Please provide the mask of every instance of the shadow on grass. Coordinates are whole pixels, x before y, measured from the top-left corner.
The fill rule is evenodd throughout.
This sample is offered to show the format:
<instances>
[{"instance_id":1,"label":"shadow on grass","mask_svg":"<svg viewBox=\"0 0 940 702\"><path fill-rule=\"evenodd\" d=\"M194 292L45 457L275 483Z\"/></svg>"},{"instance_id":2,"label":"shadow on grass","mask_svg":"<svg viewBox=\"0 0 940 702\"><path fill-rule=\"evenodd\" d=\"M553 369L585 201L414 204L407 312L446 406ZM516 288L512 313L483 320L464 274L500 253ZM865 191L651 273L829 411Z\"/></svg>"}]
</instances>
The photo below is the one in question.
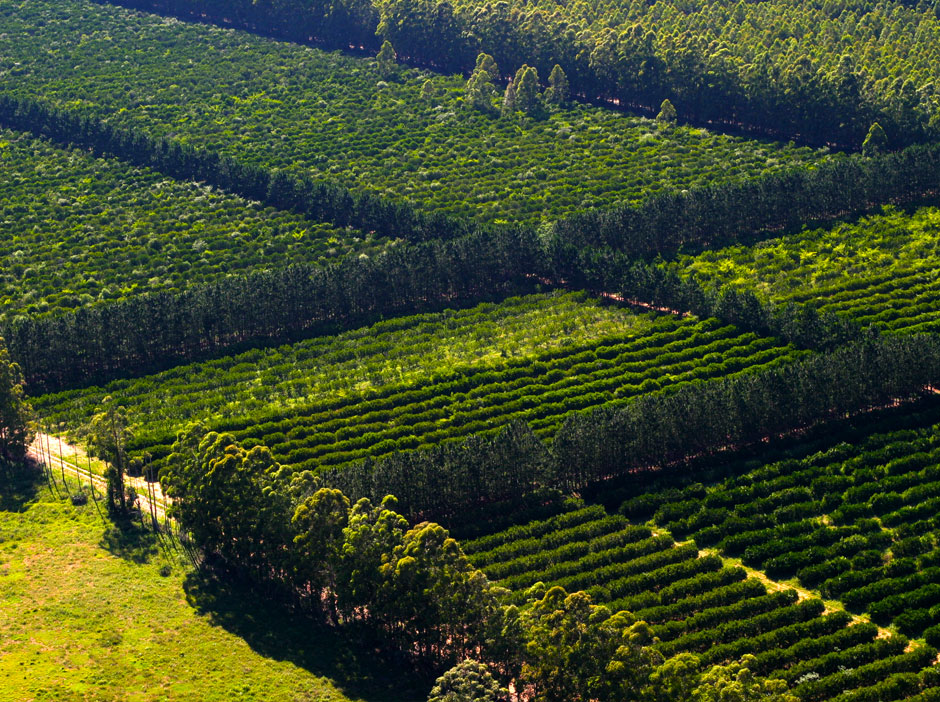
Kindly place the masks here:
<instances>
[{"instance_id":1,"label":"shadow on grass","mask_svg":"<svg viewBox=\"0 0 940 702\"><path fill-rule=\"evenodd\" d=\"M19 465L9 465L0 461L0 512L21 512L25 510L29 503L33 502L38 496L40 488L43 483L43 476L38 467L31 463Z\"/></svg>"},{"instance_id":2,"label":"shadow on grass","mask_svg":"<svg viewBox=\"0 0 940 702\"><path fill-rule=\"evenodd\" d=\"M108 525L98 545L117 557L139 564L147 563L160 552L160 542L157 534L135 522L126 519L116 521Z\"/></svg>"},{"instance_id":3,"label":"shadow on grass","mask_svg":"<svg viewBox=\"0 0 940 702\"><path fill-rule=\"evenodd\" d=\"M422 679L409 673L408 666L383 654L377 644L361 633L333 629L292 611L269 595L208 567L189 573L184 582L184 589L189 603L198 613L209 617L212 623L241 638L256 652L271 659L288 661L312 673L329 679L348 696L370 702L424 702L433 683L433 679Z\"/></svg>"}]
</instances>

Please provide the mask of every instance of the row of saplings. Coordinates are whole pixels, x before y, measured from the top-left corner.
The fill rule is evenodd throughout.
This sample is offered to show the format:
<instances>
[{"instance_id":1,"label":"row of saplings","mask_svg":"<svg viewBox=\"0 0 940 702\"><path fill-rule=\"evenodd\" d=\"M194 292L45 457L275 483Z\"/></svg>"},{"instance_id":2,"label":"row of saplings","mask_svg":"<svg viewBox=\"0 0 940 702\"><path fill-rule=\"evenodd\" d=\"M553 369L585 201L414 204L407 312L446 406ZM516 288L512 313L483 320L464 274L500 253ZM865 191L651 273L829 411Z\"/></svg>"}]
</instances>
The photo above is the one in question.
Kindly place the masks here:
<instances>
[{"instance_id":1,"label":"row of saplings","mask_svg":"<svg viewBox=\"0 0 940 702\"><path fill-rule=\"evenodd\" d=\"M469 561L444 528L430 521L410 526L390 495L377 505L364 498L353 505L339 490L324 488L310 472L292 473L278 465L266 447L243 448L231 437L194 425L179 434L170 461L160 474L166 493L172 497L177 518L202 548L257 581L288 588L301 607L334 626L365 626L419 668L443 669L461 660L437 680L429 699L442 701L529 700L567 702L585 700L726 701L763 700L795 702L784 682L759 679L748 669L749 659L726 666L704 667L696 656L687 653L665 661L655 650L651 627L626 612L615 613L592 603L588 594L535 585L524 607L504 604L507 591L492 584Z\"/></svg>"}]
</instances>

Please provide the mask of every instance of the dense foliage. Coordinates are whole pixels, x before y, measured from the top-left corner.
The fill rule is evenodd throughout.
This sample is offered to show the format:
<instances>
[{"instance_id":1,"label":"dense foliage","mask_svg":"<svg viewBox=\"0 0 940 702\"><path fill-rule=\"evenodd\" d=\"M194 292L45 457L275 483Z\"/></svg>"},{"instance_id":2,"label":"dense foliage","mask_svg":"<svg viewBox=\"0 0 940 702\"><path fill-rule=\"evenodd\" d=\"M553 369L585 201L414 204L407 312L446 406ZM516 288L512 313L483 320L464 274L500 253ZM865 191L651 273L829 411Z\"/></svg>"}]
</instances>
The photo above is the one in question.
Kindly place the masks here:
<instances>
[{"instance_id":1,"label":"dense foliage","mask_svg":"<svg viewBox=\"0 0 940 702\"><path fill-rule=\"evenodd\" d=\"M701 323L667 316L634 318L625 314L621 332L493 364L459 366L450 362L407 382L389 382L365 394L355 391L281 409L268 404L258 410L212 421L213 428L232 433L246 448L260 443L270 447L277 461L296 470L339 468L357 460L436 445L470 436L491 436L512 421L524 421L539 435L550 439L571 414L592 406L623 407L632 397L663 390L672 391L716 377L729 377L747 371L777 367L803 355L791 347L708 320ZM230 378L219 373L220 363L213 363L190 384L163 387L168 401L149 434L140 433L134 447L162 459L187 413L201 420L210 420L221 399L251 392L251 386L239 391L242 364L227 364L236 371ZM132 382L138 393L162 383L159 375ZM289 357L264 377L274 378L293 369ZM196 395L197 409L189 412L187 397ZM167 372L168 378L181 378L182 368ZM83 402L94 401L92 393L83 392ZM321 346L341 346L342 339ZM139 416L146 422L146 409L141 407ZM217 389L207 396L207 384ZM344 356L359 349L345 349ZM310 370L319 373L319 363Z\"/></svg>"},{"instance_id":2,"label":"dense foliage","mask_svg":"<svg viewBox=\"0 0 940 702\"><path fill-rule=\"evenodd\" d=\"M678 271L693 277L706 287L730 287L754 292L760 297L782 303L793 302L809 306L823 312L843 315L863 325L875 325L887 331L936 331L940 312L936 304L938 255L940 243L940 210L927 206L910 213L888 207L880 214L822 229L814 229L749 246L732 246L678 259Z\"/></svg>"},{"instance_id":3,"label":"dense foliage","mask_svg":"<svg viewBox=\"0 0 940 702\"><path fill-rule=\"evenodd\" d=\"M468 215L481 219L537 222L590 208L643 199L652 192L739 179L788 166L814 162L822 156L804 148L732 138L685 127L661 129L655 123L599 109L574 106L554 111L546 121L497 119L465 106L464 80L401 69L393 78L382 75L374 62L271 41L247 34L179 23L80 0L0 4L0 31L19 38L0 49L0 69L5 91L50 100L59 106L107 118L109 125L141 129L154 136L176 136L251 164L283 169L419 205L423 210ZM134 66L134 88L125 90L127 65Z\"/></svg>"},{"instance_id":4,"label":"dense foliage","mask_svg":"<svg viewBox=\"0 0 940 702\"><path fill-rule=\"evenodd\" d=\"M694 485L663 500L639 500L629 503L628 512L655 510L654 518L680 536L692 536L700 546L712 546L776 577L796 577L807 587L818 588L825 596L839 599L852 611L867 612L878 625L894 624L905 635L921 637L926 630L929 644L940 644L940 552L937 548L940 526L936 519L940 490L937 467L940 427L928 423L936 413L927 415L928 426L874 434L857 443L838 443L809 456L761 466L706 490Z\"/></svg>"},{"instance_id":5,"label":"dense foliage","mask_svg":"<svg viewBox=\"0 0 940 702\"><path fill-rule=\"evenodd\" d=\"M2 338L0 338L0 467L7 468L10 463L22 461L35 433L35 427L33 411L30 401L26 398L22 373L18 365L10 360L9 353Z\"/></svg>"},{"instance_id":6,"label":"dense foliage","mask_svg":"<svg viewBox=\"0 0 940 702\"><path fill-rule=\"evenodd\" d=\"M520 363L553 349L597 343L608 338L645 335L662 322L652 315L641 315L597 302L583 293L554 293L508 298L498 303L484 303L470 308L398 317L332 336L317 337L281 347L262 348L176 368L151 376L113 381L101 387L92 386L36 398L46 422L74 431L81 428L105 396L113 397L130 409L139 443L153 443L161 436L172 442L179 427L196 418L211 423L224 419L227 423L258 424L317 403L326 403L345 397L358 402L388 386L415 386L449 375L454 367L496 372L509 361Z\"/></svg>"},{"instance_id":7,"label":"dense foliage","mask_svg":"<svg viewBox=\"0 0 940 702\"><path fill-rule=\"evenodd\" d=\"M477 0L393 0L344 3L236 0L117 0L123 4L240 25L300 41L315 39L331 46L363 45L375 50L383 37L392 41L399 55L415 62L469 72L480 49L491 53L508 76L527 63L545 78L559 62L574 92L629 104L655 115L663 99L669 97L684 118L743 125L757 130L798 135L806 140L861 146L873 121L880 121L895 144L936 136L940 119L938 84L940 25L935 6L886 0L837 3L687 3L677 0L650 4L639 0L608 0L604 2L512 1L495 5Z\"/></svg>"},{"instance_id":8,"label":"dense foliage","mask_svg":"<svg viewBox=\"0 0 940 702\"><path fill-rule=\"evenodd\" d=\"M188 285L251 270L285 267L292 262L323 263L353 250L373 255L385 245L376 237L312 221L192 183L179 182L114 159L93 158L84 151L59 149L17 132L0 131L0 219L5 229L0 251L0 314L8 318L17 313L48 314L152 291L176 291Z\"/></svg>"},{"instance_id":9,"label":"dense foliage","mask_svg":"<svg viewBox=\"0 0 940 702\"><path fill-rule=\"evenodd\" d=\"M542 581L547 586L584 587L593 600L604 604L612 611L627 609L649 625L655 650L676 666L693 653L701 665L723 664L746 656L750 672L778 680L801 700L826 700L851 692L863 696L897 683L899 675L909 676L906 687L910 693L940 685L940 679L924 669L932 664L936 651L926 646L907 653L908 640L903 636L880 637L877 626L852 622L844 612L824 613L821 600L799 600L795 590L769 591L766 585L740 567L724 565L715 555L701 555L695 545L677 545L668 534L652 535L651 528L632 526L624 516L607 516L601 506L570 510L550 519L530 522L462 544L471 562L499 584L511 590L510 602L523 603L531 586ZM701 484L687 488L687 495L704 494ZM636 498L628 504L634 513L643 500ZM679 690L662 699L685 699ZM665 501L658 511L666 511L671 503Z\"/></svg>"}]
</instances>

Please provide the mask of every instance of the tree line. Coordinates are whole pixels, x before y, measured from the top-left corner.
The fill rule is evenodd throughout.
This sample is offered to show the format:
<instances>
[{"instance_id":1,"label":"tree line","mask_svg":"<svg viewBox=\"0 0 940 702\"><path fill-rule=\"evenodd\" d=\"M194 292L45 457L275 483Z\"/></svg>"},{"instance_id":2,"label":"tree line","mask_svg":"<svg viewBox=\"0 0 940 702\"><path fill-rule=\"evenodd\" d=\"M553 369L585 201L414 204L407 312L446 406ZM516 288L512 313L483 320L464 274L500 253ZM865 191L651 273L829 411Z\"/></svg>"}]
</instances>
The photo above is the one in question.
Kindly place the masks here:
<instances>
[{"instance_id":1,"label":"tree line","mask_svg":"<svg viewBox=\"0 0 940 702\"><path fill-rule=\"evenodd\" d=\"M247 29L288 40L377 53L384 38L392 44L398 56L410 62L449 72L473 73L478 52L485 51L512 74L527 64L546 77L557 64L567 74L571 92L588 99L615 102L656 115L664 99L669 99L683 120L745 127L764 134L795 136L808 143L861 147L872 122L881 122L893 144L902 145L937 137L936 114L930 114L932 84L920 87L909 77L902 76L893 81L876 80L875 71L885 68L854 61L842 45L825 47L819 61L806 55L795 61L779 40L770 48L762 46L763 37L742 37L740 46L732 39L705 39L685 26L663 26L665 17L646 8L616 8L617 14L631 16L629 24L588 26L575 7L561 12L509 3L496 7L446 0L397 0L378 4L365 0L336 3L289 0L114 0L115 4ZM674 25L681 25L688 10L670 6L666 11ZM787 25L786 31L805 32L805 27ZM721 12L722 8L707 6L704 13ZM751 19L757 29L765 17ZM614 15L614 7L597 11ZM860 32L852 39L870 40Z\"/></svg>"},{"instance_id":2,"label":"tree line","mask_svg":"<svg viewBox=\"0 0 940 702\"><path fill-rule=\"evenodd\" d=\"M510 501L543 485L574 492L592 483L733 448L853 413L928 394L940 379L940 336L924 335L866 338L824 354L815 355L775 368L683 388L673 393L642 396L623 407L602 407L589 412L570 414L549 447L542 443L525 424L513 424L491 439L472 437L462 444L442 445L426 451L397 454L322 473L324 482L355 498L395 493L403 511L409 515L447 520L481 504Z\"/></svg>"},{"instance_id":3,"label":"tree line","mask_svg":"<svg viewBox=\"0 0 940 702\"><path fill-rule=\"evenodd\" d=\"M334 183L318 182L282 171L251 164L174 139L151 136L141 131L114 127L99 118L56 107L43 101L0 93L0 125L46 137L67 146L89 150L100 155L113 156L139 166L147 167L178 179L199 181L282 210L292 211L318 222L327 222L339 227L350 226L413 242L454 238L471 233L477 228L471 221L438 214L424 214L405 202L388 200L367 192L355 192Z\"/></svg>"},{"instance_id":4,"label":"tree line","mask_svg":"<svg viewBox=\"0 0 940 702\"><path fill-rule=\"evenodd\" d=\"M608 212L593 211L556 224L547 232L512 226L478 228L470 222L420 215L405 206L254 166L167 139L155 139L36 101L0 95L0 123L94 150L101 150L178 177L200 179L281 208L293 208L308 217L350 223L411 239L415 244L395 247L374 258L352 257L326 267L298 266L223 280L173 293L155 293L44 318L19 316L1 330L34 393L164 368L168 364L259 343L331 332L381 316L494 297L541 282L603 292L624 291L626 298L678 310L714 315L752 329L773 332L809 348L826 348L854 333L835 317L824 319L797 307L773 310L746 293L708 293L673 274L664 275L645 263L631 270L629 260L672 254L684 247L706 247L755 237L758 233L796 227L803 222L843 216L883 203L912 200L940 189L940 145L910 147L904 151L871 158L857 157L811 170L772 175L743 183L658 196L644 204Z\"/></svg>"},{"instance_id":5,"label":"tree line","mask_svg":"<svg viewBox=\"0 0 940 702\"><path fill-rule=\"evenodd\" d=\"M301 612L334 626L366 628L411 666L438 672L457 664L437 681L429 699L442 700L473 681L488 689L490 702L505 699L509 683L529 689L535 702L637 699L646 702L684 701L711 702L715 689L746 683L748 693L773 702L793 702L782 683L757 680L749 669L750 659L728 666L710 666L688 653L668 662L655 648L656 640L649 625L630 614L595 605L587 594L539 584L528 591L530 607L522 608L503 602L506 591L492 584L470 561L444 528L432 522L408 523L390 494L374 502L364 497L353 504L341 490L322 487L310 473L287 475L262 445L247 451L230 437L193 425L179 433L171 463L160 474L168 495L173 496L173 511L198 545L215 561L240 570L271 593L284 593ZM748 700L750 696L723 696L722 700Z\"/></svg>"}]
</instances>

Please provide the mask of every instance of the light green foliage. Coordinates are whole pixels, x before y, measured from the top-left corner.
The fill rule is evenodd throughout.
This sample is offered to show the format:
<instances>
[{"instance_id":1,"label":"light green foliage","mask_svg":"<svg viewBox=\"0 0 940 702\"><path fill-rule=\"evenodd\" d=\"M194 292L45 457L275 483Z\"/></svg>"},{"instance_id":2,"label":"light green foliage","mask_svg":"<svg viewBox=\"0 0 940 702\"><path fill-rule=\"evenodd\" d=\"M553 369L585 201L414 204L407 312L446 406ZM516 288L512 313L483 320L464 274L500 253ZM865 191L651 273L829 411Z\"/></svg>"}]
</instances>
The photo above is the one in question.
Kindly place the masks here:
<instances>
[{"instance_id":1,"label":"light green foliage","mask_svg":"<svg viewBox=\"0 0 940 702\"><path fill-rule=\"evenodd\" d=\"M577 344L623 334L643 335L656 324L651 317L600 305L582 293L553 294L510 298L499 303L485 303L466 310L424 314L390 320L331 337L321 337L278 348L265 349L181 367L145 378L113 381L103 388L90 388L53 395L37 400L38 411L57 422L66 420L72 430L78 429L109 393L131 410L142 432L159 431L174 434L181 424L196 418L247 417L270 407L286 411L312 402L372 391L387 385L426 379L455 366L498 368L508 359L524 359L562 344ZM218 387L218 378L226 378L224 393L207 392L209 387Z\"/></svg>"},{"instance_id":2,"label":"light green foliage","mask_svg":"<svg viewBox=\"0 0 940 702\"><path fill-rule=\"evenodd\" d=\"M30 403L26 397L22 373L18 365L11 361L4 340L0 337L0 462L8 462L19 461L23 459L35 433L33 411Z\"/></svg>"},{"instance_id":3,"label":"light green foliage","mask_svg":"<svg viewBox=\"0 0 940 702\"><path fill-rule=\"evenodd\" d=\"M8 70L3 89L101 116L113 124L176 137L254 163L285 169L419 203L424 210L464 214L484 220L541 222L582 210L636 201L661 190L732 180L820 159L823 154L782 144L744 140L684 127L664 136L651 121L581 105L557 111L544 121L495 120L474 110L460 110L458 100L465 97L465 78L446 77L400 68L396 81L384 81L373 60L353 58L202 25L186 24L82 0L37 0L26 5L0 0L0 31L18 39L0 47L0 70ZM125 61L135 65L134 84L128 92ZM422 99L422 86L429 80L434 84L433 99Z\"/></svg>"},{"instance_id":4,"label":"light green foliage","mask_svg":"<svg viewBox=\"0 0 940 702\"><path fill-rule=\"evenodd\" d=\"M127 405L138 407L141 426L134 450L151 452L159 466L178 427L190 419L203 419L218 431L230 432L245 445L270 445L277 461L298 470L314 470L461 439L471 435L494 435L511 421L526 421L539 437L550 438L570 413L605 404L613 406L628 402L634 397L716 377L785 363L801 354L788 345L716 322L613 310L601 312L601 324L580 329L559 316L549 320L550 303L529 320L540 324L519 329L520 345L510 344L503 328L491 342L478 335L491 321L485 307L473 322L466 312L457 314L461 329L447 329L449 316L437 317L446 331L439 337L424 337L423 316L390 322L343 335L304 342L295 347L186 366L152 376L109 384L108 391L126 397ZM43 399L41 411L48 406L58 421L79 420L84 406L103 391L95 388ZM524 311L530 297L511 303ZM504 358L501 350L515 348L515 358ZM384 338L378 335L385 329L397 331ZM500 317L507 307L490 308ZM468 350L460 356L450 350L462 347Z\"/></svg>"},{"instance_id":5,"label":"light green foliage","mask_svg":"<svg viewBox=\"0 0 940 702\"><path fill-rule=\"evenodd\" d=\"M656 120L662 124L672 124L676 122L677 118L677 112L673 104L669 99L665 99L662 103L659 112L656 117Z\"/></svg>"},{"instance_id":6,"label":"light green foliage","mask_svg":"<svg viewBox=\"0 0 940 702\"><path fill-rule=\"evenodd\" d=\"M485 69L477 68L472 74L467 84L466 93L467 105L482 112L491 112L493 109L493 98L495 95L495 89L491 81L490 75Z\"/></svg>"},{"instance_id":7,"label":"light green foliage","mask_svg":"<svg viewBox=\"0 0 940 702\"><path fill-rule=\"evenodd\" d=\"M313 222L192 183L174 181L159 174L112 159L95 158L82 151L61 149L13 131L0 130L0 217L5 235L0 240L0 317L61 312L98 301L115 300L143 292L176 291L192 283L209 282L236 272L278 267L297 262L324 263L355 249L371 255L386 245L381 238Z\"/></svg>"},{"instance_id":8,"label":"light green foliage","mask_svg":"<svg viewBox=\"0 0 940 702\"><path fill-rule=\"evenodd\" d=\"M740 662L724 666L714 666L703 675L698 686L691 695L692 702L798 702L799 698L787 692L788 687L786 681L757 678L749 668L755 659L754 655L745 655Z\"/></svg>"},{"instance_id":9,"label":"light green foliage","mask_svg":"<svg viewBox=\"0 0 940 702\"><path fill-rule=\"evenodd\" d=\"M467 659L450 669L438 678L428 698L428 702L499 702L508 697L508 690L502 688L485 665L476 661Z\"/></svg>"},{"instance_id":10,"label":"light green foliage","mask_svg":"<svg viewBox=\"0 0 940 702\"><path fill-rule=\"evenodd\" d=\"M376 57L376 61L379 73L382 77L387 79L394 76L397 68L396 63L397 55L391 43L385 39Z\"/></svg>"},{"instance_id":11,"label":"light green foliage","mask_svg":"<svg viewBox=\"0 0 940 702\"><path fill-rule=\"evenodd\" d=\"M491 80L498 80L500 76L500 71L495 61L491 55L484 53L480 53L477 57L475 68L475 71L485 71Z\"/></svg>"},{"instance_id":12,"label":"light green foliage","mask_svg":"<svg viewBox=\"0 0 940 702\"><path fill-rule=\"evenodd\" d=\"M638 621L627 611L613 615L606 607L592 604L590 596L583 592L567 593L558 586L550 589L524 613L528 636L522 679L535 688L535 699L541 702L586 702L593 700L635 699L646 690L652 667L662 659L650 646L654 641L646 622Z\"/></svg>"},{"instance_id":13,"label":"light green foliage","mask_svg":"<svg viewBox=\"0 0 940 702\"><path fill-rule=\"evenodd\" d=\"M513 79L510 79L504 92L504 93L501 105L501 116L506 117L512 116L516 110L516 91Z\"/></svg>"},{"instance_id":14,"label":"light green foliage","mask_svg":"<svg viewBox=\"0 0 940 702\"><path fill-rule=\"evenodd\" d=\"M734 246L680 258L679 267L709 286L731 285L738 288L753 290L762 296L776 301L806 303L818 309L846 315L865 325L872 324L886 331L932 331L940 328L940 309L936 304L938 285L936 269L940 262L940 209L927 207L909 214L887 206L881 214L864 217L855 222L841 223L831 228L810 230L748 246Z\"/></svg>"}]
</instances>

